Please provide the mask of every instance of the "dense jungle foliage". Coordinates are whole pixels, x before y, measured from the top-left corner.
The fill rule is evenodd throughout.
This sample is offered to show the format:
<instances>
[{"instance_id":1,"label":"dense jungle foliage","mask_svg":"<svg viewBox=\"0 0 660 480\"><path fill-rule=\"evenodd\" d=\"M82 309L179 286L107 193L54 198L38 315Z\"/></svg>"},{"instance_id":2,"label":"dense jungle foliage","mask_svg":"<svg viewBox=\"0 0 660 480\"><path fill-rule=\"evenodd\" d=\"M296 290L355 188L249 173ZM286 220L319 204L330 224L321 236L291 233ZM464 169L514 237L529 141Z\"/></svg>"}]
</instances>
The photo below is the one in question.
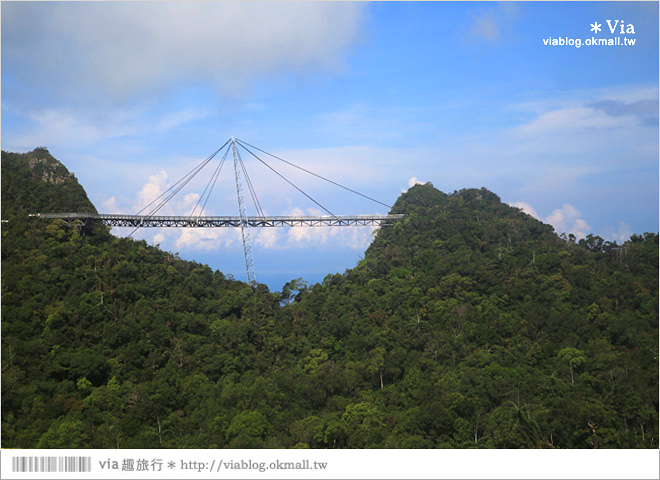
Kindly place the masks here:
<instances>
[{"instance_id":1,"label":"dense jungle foliage","mask_svg":"<svg viewBox=\"0 0 660 480\"><path fill-rule=\"evenodd\" d=\"M6 448L262 448L658 448L658 235L635 235L621 246L591 235L582 240L557 237L552 228L505 204L486 188L443 194L430 184L414 186L397 200L392 213L406 213L405 221L382 229L357 266L311 287L294 279L276 293L261 285L255 290L201 264L185 261L140 241L116 238L101 226L92 227L83 241L79 229L61 222L28 218L26 212L95 210L73 176L43 148L27 154L2 153L2 220L2 288L2 446Z\"/></svg>"}]
</instances>

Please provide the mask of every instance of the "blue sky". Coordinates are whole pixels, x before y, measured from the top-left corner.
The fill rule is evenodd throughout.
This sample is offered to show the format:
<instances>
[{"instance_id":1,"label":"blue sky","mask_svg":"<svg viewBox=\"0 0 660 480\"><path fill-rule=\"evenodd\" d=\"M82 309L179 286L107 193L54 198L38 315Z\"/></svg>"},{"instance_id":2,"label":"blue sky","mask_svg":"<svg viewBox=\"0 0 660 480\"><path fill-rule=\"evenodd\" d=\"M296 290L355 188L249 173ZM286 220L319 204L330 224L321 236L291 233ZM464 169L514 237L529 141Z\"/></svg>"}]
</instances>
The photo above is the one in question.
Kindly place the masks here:
<instances>
[{"instance_id":1,"label":"blue sky","mask_svg":"<svg viewBox=\"0 0 660 480\"><path fill-rule=\"evenodd\" d=\"M634 233L658 230L658 2L363 2L359 3L103 2L2 2L2 149L23 152L44 145L76 175L100 211L133 213L234 136L391 205L414 182L431 182L444 192L482 186L561 231L582 236L592 233L621 242ZM278 291L291 278L302 277L311 283L355 265L372 239L371 228L345 229L256 229L251 231L257 280ZM138 237L245 280L239 232L227 229L201 230L160 229L140 232ZM244 159L264 209L269 215L316 214L319 208L245 154ZM336 214L385 214L387 209L273 162L274 166ZM208 214L238 215L232 172L225 166L207 208ZM210 167L190 189L182 191L161 213L188 215L211 173ZM584 46L591 37L635 39L635 46ZM543 45L559 38L583 41L581 47ZM633 29L635 33L620 34L620 24ZM617 25L612 35L606 20ZM602 30L590 31L596 22Z\"/></svg>"}]
</instances>

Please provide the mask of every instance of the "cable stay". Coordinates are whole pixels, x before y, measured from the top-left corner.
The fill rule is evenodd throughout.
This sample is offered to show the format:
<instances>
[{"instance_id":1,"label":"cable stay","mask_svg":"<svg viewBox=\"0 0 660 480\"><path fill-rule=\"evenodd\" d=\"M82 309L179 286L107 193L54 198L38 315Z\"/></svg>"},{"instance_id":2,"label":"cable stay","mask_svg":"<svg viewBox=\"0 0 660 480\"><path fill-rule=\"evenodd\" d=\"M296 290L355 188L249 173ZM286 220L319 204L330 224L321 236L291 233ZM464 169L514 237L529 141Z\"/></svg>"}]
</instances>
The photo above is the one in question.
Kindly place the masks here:
<instances>
[{"instance_id":1,"label":"cable stay","mask_svg":"<svg viewBox=\"0 0 660 480\"><path fill-rule=\"evenodd\" d=\"M159 199L166 194L171 190L176 188L181 182L185 182L173 193L176 194L182 188L208 164L223 148L229 144L230 140L227 140L224 145L217 150L213 154L208 157L192 170L185 175L181 179L171 186L157 197L153 201L136 213L137 216L144 211L152 205ZM169 200L173 195L161 203L161 206ZM155 210L157 211L160 207Z\"/></svg>"},{"instance_id":2,"label":"cable stay","mask_svg":"<svg viewBox=\"0 0 660 480\"><path fill-rule=\"evenodd\" d=\"M281 161L294 167L304 172L319 178L353 193L369 200L387 207L392 209L392 206L379 201L345 186L324 177L292 163L277 156L267 152L246 142L237 139L236 141L245 149L245 144L261 152Z\"/></svg>"},{"instance_id":3,"label":"cable stay","mask_svg":"<svg viewBox=\"0 0 660 480\"><path fill-rule=\"evenodd\" d=\"M145 227L240 227L248 281L251 285L256 286L256 281L248 228L283 226L378 226L390 224L402 219L404 215L354 215L342 216L336 215L259 156L255 151L278 160L299 170L380 205L391 208L392 206L357 191L293 163L246 142L232 137L226 141L223 145L155 198L134 215L75 213L42 213L30 215L45 218L58 218L72 222L94 220L109 226L134 227L127 237L132 237L138 229ZM280 217L266 216L248 171L239 151L239 147L250 155L324 211L328 215L316 216ZM204 212L230 151L232 152L239 216L203 216ZM188 216L177 216L157 215L159 211L205 169L210 162L223 151L217 166L213 170L202 193ZM241 176L245 179L250 199L257 213L257 217L247 217Z\"/></svg>"},{"instance_id":4,"label":"cable stay","mask_svg":"<svg viewBox=\"0 0 660 480\"><path fill-rule=\"evenodd\" d=\"M263 210L258 199L257 195L246 168L238 150L237 152L239 161L241 165L242 170L245 176L248 186L255 208L259 216L265 217Z\"/></svg>"},{"instance_id":5,"label":"cable stay","mask_svg":"<svg viewBox=\"0 0 660 480\"><path fill-rule=\"evenodd\" d=\"M199 212L198 217L201 217L207 202L210 197L220 172L226 160L226 158L229 152L229 148L227 148L221 160L206 186L202 194L198 200L195 206L191 212L190 217L193 217L197 208L206 194L206 198Z\"/></svg>"},{"instance_id":6,"label":"cable stay","mask_svg":"<svg viewBox=\"0 0 660 480\"><path fill-rule=\"evenodd\" d=\"M246 146L241 145L244 149L272 171L304 195L313 202L330 215L334 217L335 215L331 212L325 207L315 200L310 196L285 177L265 162L255 154L245 147Z\"/></svg>"},{"instance_id":7,"label":"cable stay","mask_svg":"<svg viewBox=\"0 0 660 480\"><path fill-rule=\"evenodd\" d=\"M193 217L196 213L200 219L209 200L230 150L235 146L239 146L253 157L311 201L334 219L339 217L263 159L252 150L255 150L283 162L297 169L380 205L391 208L392 206L371 197L325 177L293 163L242 140L230 138L217 150L139 211L135 215L139 215L160 200L145 216L146 219L153 217L177 194L213 160L218 154L224 150L221 160L210 177L201 195L189 216ZM252 202L259 217L266 217L255 188L238 148L236 148L237 163L246 181Z\"/></svg>"},{"instance_id":8,"label":"cable stay","mask_svg":"<svg viewBox=\"0 0 660 480\"><path fill-rule=\"evenodd\" d=\"M149 212L146 216L147 219L153 216L170 200L186 186L229 142L231 141L229 139L226 143L196 167L162 193L146 206L136 213L137 216L144 211L169 192L173 190L168 196ZM127 237L131 237L141 226L137 226Z\"/></svg>"}]
</instances>

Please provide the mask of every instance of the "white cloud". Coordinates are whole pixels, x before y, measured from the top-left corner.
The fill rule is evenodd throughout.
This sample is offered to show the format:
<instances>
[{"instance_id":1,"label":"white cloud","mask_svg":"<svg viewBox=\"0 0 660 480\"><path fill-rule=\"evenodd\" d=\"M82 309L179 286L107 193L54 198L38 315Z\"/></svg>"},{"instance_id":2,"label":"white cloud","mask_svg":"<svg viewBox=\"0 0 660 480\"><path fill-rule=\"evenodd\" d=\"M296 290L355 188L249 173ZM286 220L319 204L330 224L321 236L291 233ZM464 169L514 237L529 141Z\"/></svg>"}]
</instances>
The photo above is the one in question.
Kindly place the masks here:
<instances>
[{"instance_id":1,"label":"white cloud","mask_svg":"<svg viewBox=\"0 0 660 480\"><path fill-rule=\"evenodd\" d=\"M497 41L500 37L500 31L497 24L495 20L492 16L484 16L476 18L470 30L472 34L482 38L491 42Z\"/></svg>"},{"instance_id":2,"label":"white cloud","mask_svg":"<svg viewBox=\"0 0 660 480\"><path fill-rule=\"evenodd\" d=\"M162 243L165 239L166 238L164 234L163 233L159 233L153 236L153 244L157 245L158 244Z\"/></svg>"},{"instance_id":3,"label":"white cloud","mask_svg":"<svg viewBox=\"0 0 660 480\"><path fill-rule=\"evenodd\" d=\"M358 37L364 8L360 3L324 2L93 2L52 3L14 2L3 4L2 19L3 45L3 71L6 66L17 81L38 84L72 95L93 91L111 95L118 99L169 87L181 80L205 79L223 92L240 92L253 77L285 68L297 70L336 69L340 67L342 54Z\"/></svg>"},{"instance_id":4,"label":"white cloud","mask_svg":"<svg viewBox=\"0 0 660 480\"><path fill-rule=\"evenodd\" d=\"M180 234L176 240L175 244L178 249L186 248L194 250L205 251L209 251L222 249L234 246L241 242L239 229L227 228L180 228Z\"/></svg>"},{"instance_id":5,"label":"white cloud","mask_svg":"<svg viewBox=\"0 0 660 480\"><path fill-rule=\"evenodd\" d=\"M158 133L162 134L187 123L212 116L210 111L191 109L162 114L159 120L144 120L148 108L137 106L130 108L122 108L115 105L102 108L104 115L99 115L97 111L87 110L70 106L63 108L37 106L13 105L8 110L29 122L30 126L19 131L10 131L8 137L12 148L28 150L37 145L74 145L78 147L87 147L100 141L132 135L137 136ZM8 95L9 103L15 103L13 98Z\"/></svg>"},{"instance_id":6,"label":"white cloud","mask_svg":"<svg viewBox=\"0 0 660 480\"><path fill-rule=\"evenodd\" d=\"M510 28L511 22L514 18L519 8L512 2L502 2L494 8L489 8L481 11L479 16L475 18L470 28L469 33L473 36L487 41L493 43L499 41L502 35L502 31Z\"/></svg>"},{"instance_id":7,"label":"white cloud","mask_svg":"<svg viewBox=\"0 0 660 480\"><path fill-rule=\"evenodd\" d=\"M238 229L226 228L173 228L169 227L147 232L144 228L140 233L142 238L152 236L153 242L162 244L164 248L188 249L202 251L209 251L232 247L240 240ZM150 205L142 214L148 214L159 205L161 201L169 197L171 192L167 193L155 202L154 201L169 188L172 184L166 171L161 171L153 175L149 176L147 181L137 194L137 198L133 203L132 211L136 212ZM157 215L190 215L200 197L198 192L181 193L174 196L158 209ZM212 209L206 208L203 215L214 215ZM199 215L199 207L194 214Z\"/></svg>"},{"instance_id":8,"label":"white cloud","mask_svg":"<svg viewBox=\"0 0 660 480\"><path fill-rule=\"evenodd\" d=\"M541 219L536 211L532 206L525 202L514 202L508 204L512 206L520 209L525 213L537 219Z\"/></svg>"},{"instance_id":9,"label":"white cloud","mask_svg":"<svg viewBox=\"0 0 660 480\"><path fill-rule=\"evenodd\" d=\"M370 244L373 239L373 233L377 227L291 227L287 235L287 241L284 248L309 247L318 247L322 246L326 247L359 250L363 250Z\"/></svg>"},{"instance_id":10,"label":"white cloud","mask_svg":"<svg viewBox=\"0 0 660 480\"><path fill-rule=\"evenodd\" d=\"M191 209L191 213L195 215L199 215L203 212L201 212L202 205L198 205L200 198L200 194L195 192L184 195L183 200L179 205L187 210L187 209L195 207L194 213Z\"/></svg>"},{"instance_id":11,"label":"white cloud","mask_svg":"<svg viewBox=\"0 0 660 480\"><path fill-rule=\"evenodd\" d=\"M106 200L101 203L103 209L102 213L123 213L118 204L115 195Z\"/></svg>"},{"instance_id":12,"label":"white cloud","mask_svg":"<svg viewBox=\"0 0 660 480\"><path fill-rule=\"evenodd\" d=\"M606 101L611 100L628 104L653 99L657 102L658 96L658 85L654 86L639 86L635 88L632 88L628 86L618 87L612 87L605 89L603 89L597 93L595 100L602 101Z\"/></svg>"},{"instance_id":13,"label":"white cloud","mask_svg":"<svg viewBox=\"0 0 660 480\"><path fill-rule=\"evenodd\" d=\"M544 219L544 222L553 226L558 233L572 233L578 238L584 238L587 234L591 233L591 228L587 222L581 218L581 214L572 204L564 204L561 209L555 209L552 213Z\"/></svg>"},{"instance_id":14,"label":"white cloud","mask_svg":"<svg viewBox=\"0 0 660 480\"><path fill-rule=\"evenodd\" d=\"M635 119L630 116L624 116L616 117L608 115L604 112L597 109L583 106L564 108L547 112L542 114L530 123L523 125L519 128L519 132L524 135L538 135L543 133L563 131L574 131L578 129L607 129L627 127L634 127L636 123Z\"/></svg>"},{"instance_id":15,"label":"white cloud","mask_svg":"<svg viewBox=\"0 0 660 480\"><path fill-rule=\"evenodd\" d=\"M582 216L580 211L570 204L564 204L561 209L555 209L551 214L544 218L541 218L534 208L529 204L525 202L513 202L508 204L519 209L535 218L553 226L558 234L565 233L567 234L572 233L579 239L594 233L592 228ZM614 240L620 244L628 240L633 233L630 225L620 220L618 232L611 228L604 229L601 235L604 238Z\"/></svg>"},{"instance_id":16,"label":"white cloud","mask_svg":"<svg viewBox=\"0 0 660 480\"><path fill-rule=\"evenodd\" d=\"M626 241L629 240L633 233L630 225L620 220L619 224L619 228L618 232L613 235L614 239L620 244L622 244Z\"/></svg>"},{"instance_id":17,"label":"white cloud","mask_svg":"<svg viewBox=\"0 0 660 480\"><path fill-rule=\"evenodd\" d=\"M282 236L282 229L278 228L257 228L259 229L254 229L250 232L253 243L255 246L267 249L275 249L279 247L283 239Z\"/></svg>"},{"instance_id":18,"label":"white cloud","mask_svg":"<svg viewBox=\"0 0 660 480\"><path fill-rule=\"evenodd\" d=\"M572 233L578 238L585 238L590 232L591 234L592 229L588 223L582 218L577 218L573 225L570 229L570 233Z\"/></svg>"},{"instance_id":19,"label":"white cloud","mask_svg":"<svg viewBox=\"0 0 660 480\"><path fill-rule=\"evenodd\" d=\"M420 181L415 177L412 177L408 182L408 186L407 188L403 188L402 187L401 192L404 193L415 185L422 185L425 183Z\"/></svg>"},{"instance_id":20,"label":"white cloud","mask_svg":"<svg viewBox=\"0 0 660 480\"><path fill-rule=\"evenodd\" d=\"M287 248L322 246L327 246L333 248L364 249L371 243L376 227L289 227L284 243L280 247ZM301 208L295 207L287 214L291 216L317 216L322 215L325 213L317 209L311 208L305 211Z\"/></svg>"},{"instance_id":21,"label":"white cloud","mask_svg":"<svg viewBox=\"0 0 660 480\"><path fill-rule=\"evenodd\" d=\"M90 122L71 111L58 110L51 108L40 108L35 110L25 110L20 113L32 123L31 127L16 135L12 135L11 141L12 147L20 149L31 149L38 145L74 144L81 146L89 145L101 139L117 137L131 133L134 129L128 124L123 122L123 114L117 110L103 120L102 125Z\"/></svg>"},{"instance_id":22,"label":"white cloud","mask_svg":"<svg viewBox=\"0 0 660 480\"><path fill-rule=\"evenodd\" d=\"M212 112L205 110L186 109L184 110L168 113L162 116L157 125L157 131L161 132L165 132L184 124L211 116Z\"/></svg>"},{"instance_id":23,"label":"white cloud","mask_svg":"<svg viewBox=\"0 0 660 480\"><path fill-rule=\"evenodd\" d=\"M552 214L546 217L545 221L550 224L561 230L566 231L566 227L568 222L572 219L579 217L580 214L578 210L570 204L565 204L562 209L555 209Z\"/></svg>"},{"instance_id":24,"label":"white cloud","mask_svg":"<svg viewBox=\"0 0 660 480\"><path fill-rule=\"evenodd\" d=\"M525 213L535 218L553 226L555 230L558 234L565 233L567 234L572 233L578 238L583 238L587 235L592 232L591 226L581 217L581 213L572 204L564 204L562 208L553 210L554 211L543 219L529 203L520 201L509 203L509 205L520 209Z\"/></svg>"},{"instance_id":25,"label":"white cloud","mask_svg":"<svg viewBox=\"0 0 660 480\"><path fill-rule=\"evenodd\" d=\"M153 175L149 176L148 181L137 194L137 201L133 208L137 211L142 210L150 204L163 193L167 186L168 176L165 171L161 171ZM155 202L152 206L157 206ZM145 212L146 215L150 210Z\"/></svg>"},{"instance_id":26,"label":"white cloud","mask_svg":"<svg viewBox=\"0 0 660 480\"><path fill-rule=\"evenodd\" d=\"M359 37L366 7L358 2L2 2L2 28L3 116L10 112L12 119L3 130L3 147L18 151L32 149L36 146L79 148L97 144L101 141L126 136L141 139L146 135L161 134L186 124L220 115L224 109L236 111L236 103L246 102L252 84L265 76L274 80L281 75L293 75L299 79L319 71L335 73L342 71L345 54ZM194 103L201 95L216 100L216 108ZM246 109L264 108L259 103L247 102ZM198 95L179 96L184 91L202 92Z\"/></svg>"},{"instance_id":27,"label":"white cloud","mask_svg":"<svg viewBox=\"0 0 660 480\"><path fill-rule=\"evenodd\" d=\"M533 117L510 131L513 137L509 140L523 145L528 142L539 151L572 151L575 155L588 151L607 152L619 144L632 142L638 148L641 140L652 134L657 134L658 113L657 115L658 95L657 87L630 87L625 89L581 90L565 92L561 95L548 97L544 99L510 106L512 110L531 113ZM657 139L653 143L657 148Z\"/></svg>"}]
</instances>

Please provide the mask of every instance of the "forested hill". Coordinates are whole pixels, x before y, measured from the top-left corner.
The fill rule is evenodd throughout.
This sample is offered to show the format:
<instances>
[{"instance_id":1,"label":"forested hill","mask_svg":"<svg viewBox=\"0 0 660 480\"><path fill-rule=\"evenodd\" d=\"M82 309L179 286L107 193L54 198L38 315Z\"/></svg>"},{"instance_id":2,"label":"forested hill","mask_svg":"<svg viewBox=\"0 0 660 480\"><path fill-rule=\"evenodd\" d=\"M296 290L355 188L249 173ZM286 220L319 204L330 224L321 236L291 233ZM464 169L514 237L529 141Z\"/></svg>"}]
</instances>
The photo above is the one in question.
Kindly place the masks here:
<instances>
[{"instance_id":1,"label":"forested hill","mask_svg":"<svg viewBox=\"0 0 660 480\"><path fill-rule=\"evenodd\" d=\"M137 447L460 448L658 448L658 235L636 235L621 246L594 236L578 241L557 237L552 228L505 204L492 191L471 189L444 195L429 184L415 186L399 198L391 213L406 213L405 221L382 229L358 266L310 287L294 280L274 294L262 285L256 290L199 264L184 261L141 242L116 238L99 228L83 242L77 231L58 221L18 220L2 224L2 447ZM84 207L87 197L68 183L36 171L30 161L30 154L2 154L2 219L45 205L53 212Z\"/></svg>"},{"instance_id":2,"label":"forested hill","mask_svg":"<svg viewBox=\"0 0 660 480\"><path fill-rule=\"evenodd\" d=\"M96 213L96 209L87 197L86 193L73 174L44 148L38 148L26 154L2 152L2 219L7 219L15 215L24 216L29 213L66 211L71 212L79 211Z\"/></svg>"}]
</instances>

